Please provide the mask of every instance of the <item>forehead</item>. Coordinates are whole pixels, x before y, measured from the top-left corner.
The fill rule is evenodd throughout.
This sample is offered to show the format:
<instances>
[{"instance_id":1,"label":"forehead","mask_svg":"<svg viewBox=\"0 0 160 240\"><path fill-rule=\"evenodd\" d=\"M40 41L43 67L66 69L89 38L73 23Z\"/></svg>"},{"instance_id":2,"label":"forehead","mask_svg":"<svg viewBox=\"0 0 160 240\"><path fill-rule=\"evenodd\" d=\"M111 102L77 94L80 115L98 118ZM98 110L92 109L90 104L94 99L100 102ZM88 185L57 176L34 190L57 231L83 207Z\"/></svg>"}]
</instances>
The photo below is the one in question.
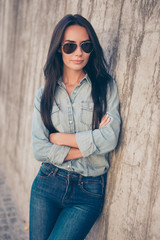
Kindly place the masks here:
<instances>
[{"instance_id":1,"label":"forehead","mask_svg":"<svg viewBox=\"0 0 160 240\"><path fill-rule=\"evenodd\" d=\"M64 34L63 41L67 41L67 40L80 42L82 41L89 40L89 36L86 29L85 28L78 25L71 25L73 26L69 26L65 31Z\"/></svg>"}]
</instances>

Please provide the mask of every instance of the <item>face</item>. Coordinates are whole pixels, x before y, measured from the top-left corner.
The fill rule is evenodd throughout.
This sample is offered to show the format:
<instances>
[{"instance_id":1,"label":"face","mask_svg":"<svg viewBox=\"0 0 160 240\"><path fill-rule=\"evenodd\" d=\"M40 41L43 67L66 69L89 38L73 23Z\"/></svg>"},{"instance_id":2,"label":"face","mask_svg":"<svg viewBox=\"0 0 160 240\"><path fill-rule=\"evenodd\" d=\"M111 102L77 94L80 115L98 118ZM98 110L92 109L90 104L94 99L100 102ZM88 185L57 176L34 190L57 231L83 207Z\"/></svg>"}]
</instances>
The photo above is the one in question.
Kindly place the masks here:
<instances>
[{"instance_id":1,"label":"face","mask_svg":"<svg viewBox=\"0 0 160 240\"><path fill-rule=\"evenodd\" d=\"M78 25L72 25L67 28L64 34L64 37L62 43L62 47L65 43L69 43L72 42L77 44L77 47L75 51L69 54L66 54L63 50L63 48L61 48L63 63L64 63L63 68L66 70L82 71L85 66L89 60L90 54L85 52L81 49L80 44L90 39L86 29L85 28Z\"/></svg>"}]
</instances>

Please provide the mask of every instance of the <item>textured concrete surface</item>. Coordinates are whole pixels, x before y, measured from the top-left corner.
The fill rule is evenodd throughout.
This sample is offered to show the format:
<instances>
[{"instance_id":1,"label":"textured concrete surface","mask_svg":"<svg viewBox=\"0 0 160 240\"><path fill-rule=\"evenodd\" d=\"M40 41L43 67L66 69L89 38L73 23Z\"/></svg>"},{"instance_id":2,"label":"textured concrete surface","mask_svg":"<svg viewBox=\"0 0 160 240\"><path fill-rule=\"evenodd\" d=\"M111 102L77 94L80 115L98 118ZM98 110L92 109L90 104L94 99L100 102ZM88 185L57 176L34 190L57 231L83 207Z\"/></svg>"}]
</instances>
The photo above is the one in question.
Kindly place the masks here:
<instances>
[{"instance_id":1,"label":"textured concrete surface","mask_svg":"<svg viewBox=\"0 0 160 240\"><path fill-rule=\"evenodd\" d=\"M0 130L1 162L16 196L21 213L28 221L28 211L30 187L39 165L33 158L31 146L31 126L34 94L43 83L43 69L53 28L58 20L68 13L80 13L91 21L98 35L104 49L110 72L116 80L118 85L121 104L121 113L123 122L119 145L111 155L111 166L108 177L108 182L105 206L102 216L92 229L86 240L160 240L160 164L160 81L160 19L159 15L160 9L160 0L135 0L131 1L125 0L89 0L51 0L0 0L0 49L1 53L0 66Z\"/></svg>"},{"instance_id":2,"label":"textured concrete surface","mask_svg":"<svg viewBox=\"0 0 160 240\"><path fill-rule=\"evenodd\" d=\"M6 178L2 170L2 168L0 168L0 240L28 240L29 236L28 235L28 231L25 231L25 224L23 221L12 194L11 195L11 190L7 183Z\"/></svg>"}]
</instances>

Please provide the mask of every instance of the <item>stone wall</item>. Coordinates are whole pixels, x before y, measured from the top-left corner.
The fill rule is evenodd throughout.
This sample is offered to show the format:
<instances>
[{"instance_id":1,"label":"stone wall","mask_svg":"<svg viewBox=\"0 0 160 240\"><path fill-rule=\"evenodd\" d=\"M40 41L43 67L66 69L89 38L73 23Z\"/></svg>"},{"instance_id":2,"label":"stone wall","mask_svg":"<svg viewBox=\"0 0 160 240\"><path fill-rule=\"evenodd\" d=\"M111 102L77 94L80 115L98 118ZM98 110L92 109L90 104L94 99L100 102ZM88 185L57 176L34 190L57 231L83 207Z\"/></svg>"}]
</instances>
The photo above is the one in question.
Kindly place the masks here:
<instances>
[{"instance_id":1,"label":"stone wall","mask_svg":"<svg viewBox=\"0 0 160 240\"><path fill-rule=\"evenodd\" d=\"M159 0L98 0L0 0L0 50L1 54L0 63L0 139L1 154L0 161L9 180L24 218L28 221L29 196L31 184L40 164L33 157L31 145L31 126L33 107L33 101L36 91L44 83L43 71L51 36L55 24L67 13L78 13L90 20L98 35L105 52L106 59L110 67L110 72L116 80L118 85L121 104L121 113L123 122L119 145L111 155L111 166L108 176L108 184L104 209L102 214L86 239L98 240L156 240L160 239L160 163L160 81L160 4Z\"/></svg>"}]
</instances>

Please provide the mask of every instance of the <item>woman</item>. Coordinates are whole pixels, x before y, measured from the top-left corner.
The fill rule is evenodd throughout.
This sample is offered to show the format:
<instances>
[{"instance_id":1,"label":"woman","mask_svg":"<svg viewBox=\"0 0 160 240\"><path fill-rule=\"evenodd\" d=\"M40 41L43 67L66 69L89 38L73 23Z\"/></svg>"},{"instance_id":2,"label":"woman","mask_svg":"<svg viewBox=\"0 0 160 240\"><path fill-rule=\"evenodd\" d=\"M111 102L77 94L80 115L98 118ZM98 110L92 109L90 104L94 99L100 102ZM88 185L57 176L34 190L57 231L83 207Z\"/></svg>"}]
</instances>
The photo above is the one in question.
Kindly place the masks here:
<instances>
[{"instance_id":1,"label":"woman","mask_svg":"<svg viewBox=\"0 0 160 240\"><path fill-rule=\"evenodd\" d=\"M58 23L53 33L44 70L45 80L45 86L40 88L36 96L34 103L33 130L32 128L33 144L33 150L35 158L43 163L32 185L30 205L30 240L79 240L84 239L103 209L106 181L106 177L109 166L108 159L108 153L116 147L120 128L119 101L116 83L107 72L103 52L95 32L91 25L86 19L79 15L67 15Z\"/></svg>"}]
</instances>

